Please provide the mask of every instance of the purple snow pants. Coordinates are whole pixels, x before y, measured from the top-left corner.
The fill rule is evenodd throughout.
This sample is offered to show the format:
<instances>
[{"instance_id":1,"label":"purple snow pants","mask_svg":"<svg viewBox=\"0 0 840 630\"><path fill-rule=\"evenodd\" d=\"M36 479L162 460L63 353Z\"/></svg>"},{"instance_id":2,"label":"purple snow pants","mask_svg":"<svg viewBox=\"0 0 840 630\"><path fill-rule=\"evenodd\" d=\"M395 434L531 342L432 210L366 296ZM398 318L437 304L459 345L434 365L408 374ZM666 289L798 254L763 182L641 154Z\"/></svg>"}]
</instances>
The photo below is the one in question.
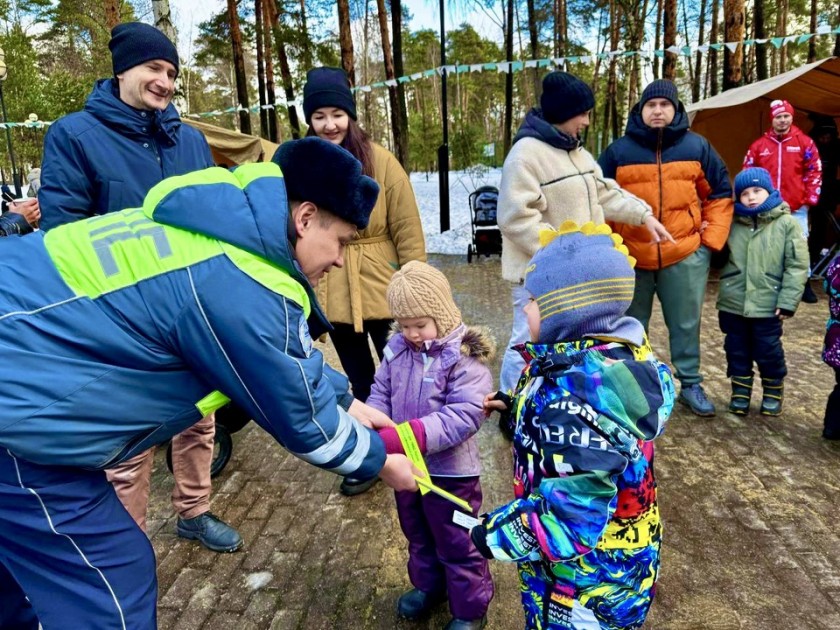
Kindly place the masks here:
<instances>
[{"instance_id":1,"label":"purple snow pants","mask_svg":"<svg viewBox=\"0 0 840 630\"><path fill-rule=\"evenodd\" d=\"M487 560L482 557L471 542L468 530L454 523L452 517L457 506L430 492L425 495L415 492L395 492L399 523L409 543L408 574L413 587L428 593L447 592L450 610L453 617L468 620L479 619L485 615L494 593L494 588ZM473 507L472 516L476 516L481 505L482 495L479 477L445 477L431 476L434 484L467 501Z\"/></svg>"}]
</instances>

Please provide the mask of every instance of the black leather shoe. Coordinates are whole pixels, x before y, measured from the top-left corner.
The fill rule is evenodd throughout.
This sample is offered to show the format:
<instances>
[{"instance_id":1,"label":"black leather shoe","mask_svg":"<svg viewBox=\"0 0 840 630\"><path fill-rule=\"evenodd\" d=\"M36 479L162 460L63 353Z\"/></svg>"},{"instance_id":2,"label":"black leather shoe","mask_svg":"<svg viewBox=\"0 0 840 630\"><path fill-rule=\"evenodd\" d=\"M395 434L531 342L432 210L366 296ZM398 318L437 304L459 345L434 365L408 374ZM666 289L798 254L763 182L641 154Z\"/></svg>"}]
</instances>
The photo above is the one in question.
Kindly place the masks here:
<instances>
[{"instance_id":1,"label":"black leather shoe","mask_svg":"<svg viewBox=\"0 0 840 630\"><path fill-rule=\"evenodd\" d=\"M442 593L427 593L418 589L411 589L400 596L397 603L397 612L399 617L408 620L417 620L429 613L436 606L446 601L446 596Z\"/></svg>"},{"instance_id":2,"label":"black leather shoe","mask_svg":"<svg viewBox=\"0 0 840 630\"><path fill-rule=\"evenodd\" d=\"M472 620L466 620L455 618L451 619L444 628L444 630L481 630L486 626L487 622L486 616L482 617L483 618Z\"/></svg>"},{"instance_id":3,"label":"black leather shoe","mask_svg":"<svg viewBox=\"0 0 840 630\"><path fill-rule=\"evenodd\" d=\"M345 477L342 482L340 488L341 493L346 496L353 496L361 494L368 490L379 481L379 477L374 477L368 480L363 481L352 477Z\"/></svg>"},{"instance_id":4,"label":"black leather shoe","mask_svg":"<svg viewBox=\"0 0 840 630\"><path fill-rule=\"evenodd\" d=\"M239 533L209 511L196 517L189 519L177 518L176 531L178 536L188 539L196 539L207 548L213 551L223 553L235 552L243 546L243 541Z\"/></svg>"}]
</instances>

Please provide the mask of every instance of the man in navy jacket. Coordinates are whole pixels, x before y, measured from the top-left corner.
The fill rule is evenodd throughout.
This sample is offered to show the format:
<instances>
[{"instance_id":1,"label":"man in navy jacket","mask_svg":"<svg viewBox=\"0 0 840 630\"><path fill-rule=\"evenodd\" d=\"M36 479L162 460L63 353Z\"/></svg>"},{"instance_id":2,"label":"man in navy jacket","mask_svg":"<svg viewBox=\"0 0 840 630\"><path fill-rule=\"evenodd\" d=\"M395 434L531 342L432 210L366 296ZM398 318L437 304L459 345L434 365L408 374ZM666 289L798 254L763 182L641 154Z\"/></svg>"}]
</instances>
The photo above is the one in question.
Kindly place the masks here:
<instances>
[{"instance_id":1,"label":"man in navy jacket","mask_svg":"<svg viewBox=\"0 0 840 630\"><path fill-rule=\"evenodd\" d=\"M347 378L328 367L312 342L309 325L330 329L312 289L332 266L343 266L344 248L367 223L380 189L374 180L362 175L361 164L343 149L317 137L281 145L274 164L248 164L233 170L211 168L167 179L152 189L140 206L14 239L0 239L0 478L0 628L36 629L39 618L44 628L148 629L156 626L155 560L151 544L120 503L102 471L173 436L230 399L245 409L255 422L294 455L324 470L365 479L378 475L395 490L416 491L415 469L404 455L388 455L374 428L394 423L351 397Z\"/></svg>"},{"instance_id":2,"label":"man in navy jacket","mask_svg":"<svg viewBox=\"0 0 840 630\"><path fill-rule=\"evenodd\" d=\"M39 197L43 217L41 227L46 230L81 219L139 206L148 191L166 177L184 174L214 165L208 144L200 132L182 123L171 101L180 64L175 46L157 28L138 22L116 25L110 43L115 78L98 80L82 111L63 117L50 128L45 140L42 181ZM214 452L215 416L211 414L172 440L172 465L175 482L171 501L178 516L176 531L181 537L197 539L209 549L220 552L233 552L244 544L238 532L208 511L211 488L210 469ZM107 473L121 501L140 527L145 530L154 450L150 449Z\"/></svg>"}]
</instances>

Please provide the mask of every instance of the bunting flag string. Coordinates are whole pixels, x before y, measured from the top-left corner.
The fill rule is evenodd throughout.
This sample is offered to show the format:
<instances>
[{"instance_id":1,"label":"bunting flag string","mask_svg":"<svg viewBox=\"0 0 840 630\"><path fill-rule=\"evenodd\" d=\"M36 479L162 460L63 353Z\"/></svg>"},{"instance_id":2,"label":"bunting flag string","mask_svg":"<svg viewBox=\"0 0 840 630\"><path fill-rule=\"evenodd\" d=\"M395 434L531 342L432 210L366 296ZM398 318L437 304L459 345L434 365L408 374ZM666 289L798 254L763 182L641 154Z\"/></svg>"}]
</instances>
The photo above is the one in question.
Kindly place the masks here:
<instances>
[{"instance_id":1,"label":"bunting flag string","mask_svg":"<svg viewBox=\"0 0 840 630\"><path fill-rule=\"evenodd\" d=\"M771 45L778 49L787 44L800 45L817 36L840 35L840 26L832 29L830 25L821 25L815 32L757 39L746 39L740 42L730 42L685 46L671 46L666 49L655 50L651 49L630 51L610 51L601 53L517 61L487 62L468 64L450 64L429 69L393 79L352 88L352 91L369 93L375 90L421 80L434 76L481 72L495 72L504 74L523 71L524 69L558 67L566 63L594 63L598 60L608 60L614 57L626 58L636 55L646 59L663 58L666 53L689 57L698 52L706 54L710 50L721 51L725 48L734 53L738 46ZM268 110L281 108L302 107L302 99L296 99L292 101L278 101L274 104L258 105L247 108L241 105L207 112L183 114L183 116L191 118L205 118L246 111L257 113L262 109ZM51 121L0 122L0 128L9 128L22 127L40 129L51 124Z\"/></svg>"}]
</instances>

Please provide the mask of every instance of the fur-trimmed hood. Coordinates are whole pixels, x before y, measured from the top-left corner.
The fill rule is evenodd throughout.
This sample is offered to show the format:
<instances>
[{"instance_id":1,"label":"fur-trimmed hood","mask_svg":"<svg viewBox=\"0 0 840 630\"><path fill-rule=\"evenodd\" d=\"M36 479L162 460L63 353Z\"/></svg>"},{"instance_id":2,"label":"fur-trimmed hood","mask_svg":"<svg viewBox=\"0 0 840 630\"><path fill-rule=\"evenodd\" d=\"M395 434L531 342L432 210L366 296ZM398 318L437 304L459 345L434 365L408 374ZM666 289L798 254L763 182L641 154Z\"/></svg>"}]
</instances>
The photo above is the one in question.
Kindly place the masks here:
<instances>
[{"instance_id":1,"label":"fur-trimmed hood","mask_svg":"<svg viewBox=\"0 0 840 630\"><path fill-rule=\"evenodd\" d=\"M429 341L425 344L427 352L434 354L436 349L452 348L460 337L459 351L462 356L473 358L488 366L496 356L497 344L489 328L482 326L470 326L462 323L446 337ZM396 355L400 349L416 350L404 339L398 322L394 321L391 325L389 337L389 346Z\"/></svg>"}]
</instances>

